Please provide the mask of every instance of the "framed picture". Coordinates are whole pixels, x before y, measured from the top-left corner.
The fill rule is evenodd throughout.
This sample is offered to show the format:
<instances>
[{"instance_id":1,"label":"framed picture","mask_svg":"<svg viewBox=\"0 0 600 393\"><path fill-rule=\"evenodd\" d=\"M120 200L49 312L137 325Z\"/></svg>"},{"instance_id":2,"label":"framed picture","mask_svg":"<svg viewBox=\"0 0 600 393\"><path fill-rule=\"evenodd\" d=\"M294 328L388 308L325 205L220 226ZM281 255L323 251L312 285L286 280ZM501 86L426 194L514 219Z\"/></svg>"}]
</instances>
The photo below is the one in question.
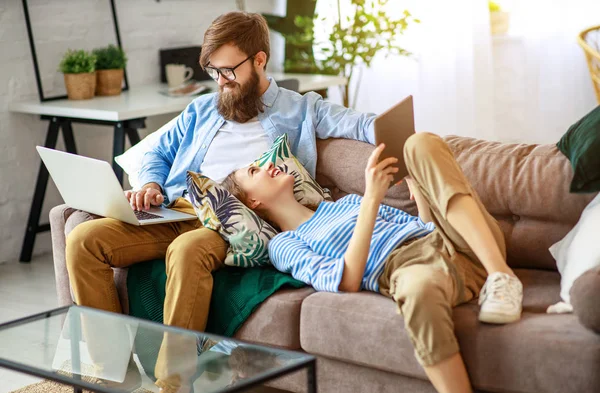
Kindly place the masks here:
<instances>
[{"instance_id":1,"label":"framed picture","mask_svg":"<svg viewBox=\"0 0 600 393\"><path fill-rule=\"evenodd\" d=\"M122 48L115 4L114 0L22 0L39 97L41 102L67 98L63 75L59 70L59 65L64 54L69 49L90 51L96 48L105 47L112 44ZM127 73L124 69L124 78L122 90L128 90ZM60 15L60 18L48 18L47 15Z\"/></svg>"}]
</instances>

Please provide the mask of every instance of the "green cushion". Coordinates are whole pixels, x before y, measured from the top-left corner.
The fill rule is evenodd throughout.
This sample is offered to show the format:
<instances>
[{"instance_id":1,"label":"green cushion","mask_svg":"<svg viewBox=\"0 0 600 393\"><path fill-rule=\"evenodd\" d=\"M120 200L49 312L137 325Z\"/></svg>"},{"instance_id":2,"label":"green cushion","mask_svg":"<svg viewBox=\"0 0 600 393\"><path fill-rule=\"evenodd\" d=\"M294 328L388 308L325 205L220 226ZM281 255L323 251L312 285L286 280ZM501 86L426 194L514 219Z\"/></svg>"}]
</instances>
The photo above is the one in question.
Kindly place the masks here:
<instances>
[{"instance_id":1,"label":"green cushion","mask_svg":"<svg viewBox=\"0 0 600 393\"><path fill-rule=\"evenodd\" d=\"M224 336L233 336L237 330L246 320L257 307L271 295L283 287L301 288L305 284L269 266L252 268L225 267L213 273L213 289L206 332L212 333ZM129 297L129 315L162 323L163 319L163 306L165 297L166 271L164 260L153 260L136 264L129 268L127 280L127 286Z\"/></svg>"},{"instance_id":2,"label":"green cushion","mask_svg":"<svg viewBox=\"0 0 600 393\"><path fill-rule=\"evenodd\" d=\"M213 273L213 290L206 332L227 336L232 336L258 306L271 295L282 287L300 288L306 284L292 278L290 275L279 272L272 267L258 268L247 268L225 267ZM153 260L136 264L129 268L127 279L127 286L129 297L129 314L136 317L163 323L163 307L166 291L166 269L164 260ZM140 329L136 335L135 340L136 353L146 373L151 379L155 380L154 371L163 336L159 331L148 329ZM206 360L199 363L198 369L192 380L196 379L204 370L219 359L207 364Z\"/></svg>"},{"instance_id":3,"label":"green cushion","mask_svg":"<svg viewBox=\"0 0 600 393\"><path fill-rule=\"evenodd\" d=\"M566 133L557 144L558 149L570 159L574 174L570 187L570 191L574 193L588 193L600 191L600 106L598 106L584 117L570 127Z\"/></svg>"}]
</instances>

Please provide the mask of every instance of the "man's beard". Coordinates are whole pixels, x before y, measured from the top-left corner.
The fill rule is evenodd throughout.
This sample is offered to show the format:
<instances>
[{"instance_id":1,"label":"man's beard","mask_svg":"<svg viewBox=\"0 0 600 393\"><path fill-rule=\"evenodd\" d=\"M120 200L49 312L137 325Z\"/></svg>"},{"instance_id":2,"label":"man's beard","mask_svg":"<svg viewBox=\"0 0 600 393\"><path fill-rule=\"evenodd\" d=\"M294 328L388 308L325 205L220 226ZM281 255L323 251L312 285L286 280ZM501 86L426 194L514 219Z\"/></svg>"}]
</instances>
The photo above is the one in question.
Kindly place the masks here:
<instances>
[{"instance_id":1,"label":"man's beard","mask_svg":"<svg viewBox=\"0 0 600 393\"><path fill-rule=\"evenodd\" d=\"M230 82L220 87L217 109L220 114L227 120L231 120L239 123L243 123L257 116L259 112L263 112L264 107L259 90L259 77L257 72L253 68L250 80L242 86L235 82ZM230 86L231 88L224 90L225 86Z\"/></svg>"}]
</instances>

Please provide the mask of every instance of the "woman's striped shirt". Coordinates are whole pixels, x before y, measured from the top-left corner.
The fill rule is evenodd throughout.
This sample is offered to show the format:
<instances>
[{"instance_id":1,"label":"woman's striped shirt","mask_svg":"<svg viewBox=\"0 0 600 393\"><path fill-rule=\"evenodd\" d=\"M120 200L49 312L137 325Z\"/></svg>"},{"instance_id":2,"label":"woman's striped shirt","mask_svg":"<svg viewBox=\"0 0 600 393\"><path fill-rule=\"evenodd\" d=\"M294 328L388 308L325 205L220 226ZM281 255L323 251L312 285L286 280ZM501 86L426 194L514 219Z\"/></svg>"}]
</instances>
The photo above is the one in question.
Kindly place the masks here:
<instances>
[{"instance_id":1,"label":"woman's striped shirt","mask_svg":"<svg viewBox=\"0 0 600 393\"><path fill-rule=\"evenodd\" d=\"M313 216L295 230L283 232L275 236L268 245L270 258L274 266L282 272L290 273L293 277L310 285L319 291L338 292L344 267L344 257L357 222L362 197L355 195L349 195L335 202L322 202ZM361 288L367 290L379 292L378 280L384 270L384 263L389 254L405 241L424 236L435 229L433 223L424 224L419 218L395 208L380 204L375 224Z\"/></svg>"}]
</instances>

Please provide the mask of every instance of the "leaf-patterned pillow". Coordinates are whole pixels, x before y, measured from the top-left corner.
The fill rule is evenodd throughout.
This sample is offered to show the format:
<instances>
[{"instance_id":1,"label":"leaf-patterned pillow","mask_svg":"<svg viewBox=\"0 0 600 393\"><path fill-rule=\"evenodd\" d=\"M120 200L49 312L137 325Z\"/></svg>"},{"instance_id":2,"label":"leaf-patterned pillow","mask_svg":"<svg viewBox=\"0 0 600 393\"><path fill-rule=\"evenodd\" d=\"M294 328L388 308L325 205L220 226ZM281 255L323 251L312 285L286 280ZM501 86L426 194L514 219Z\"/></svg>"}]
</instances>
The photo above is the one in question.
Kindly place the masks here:
<instances>
[{"instance_id":1,"label":"leaf-patterned pillow","mask_svg":"<svg viewBox=\"0 0 600 393\"><path fill-rule=\"evenodd\" d=\"M251 210L216 182L200 174L188 170L187 179L187 186L191 201L198 216L204 226L216 231L230 244L225 261L225 265L240 267L251 267L270 264L267 243L278 233L272 226L260 218Z\"/></svg>"},{"instance_id":2,"label":"leaf-patterned pillow","mask_svg":"<svg viewBox=\"0 0 600 393\"><path fill-rule=\"evenodd\" d=\"M252 164L261 167L269 163L273 163L277 168L283 172L294 176L295 180L293 189L296 200L303 205L317 205L324 200L332 200L329 190L322 188L313 178L298 160L291 152L288 141L287 134L283 134L274 141L271 148L260 156L261 157Z\"/></svg>"}]
</instances>

